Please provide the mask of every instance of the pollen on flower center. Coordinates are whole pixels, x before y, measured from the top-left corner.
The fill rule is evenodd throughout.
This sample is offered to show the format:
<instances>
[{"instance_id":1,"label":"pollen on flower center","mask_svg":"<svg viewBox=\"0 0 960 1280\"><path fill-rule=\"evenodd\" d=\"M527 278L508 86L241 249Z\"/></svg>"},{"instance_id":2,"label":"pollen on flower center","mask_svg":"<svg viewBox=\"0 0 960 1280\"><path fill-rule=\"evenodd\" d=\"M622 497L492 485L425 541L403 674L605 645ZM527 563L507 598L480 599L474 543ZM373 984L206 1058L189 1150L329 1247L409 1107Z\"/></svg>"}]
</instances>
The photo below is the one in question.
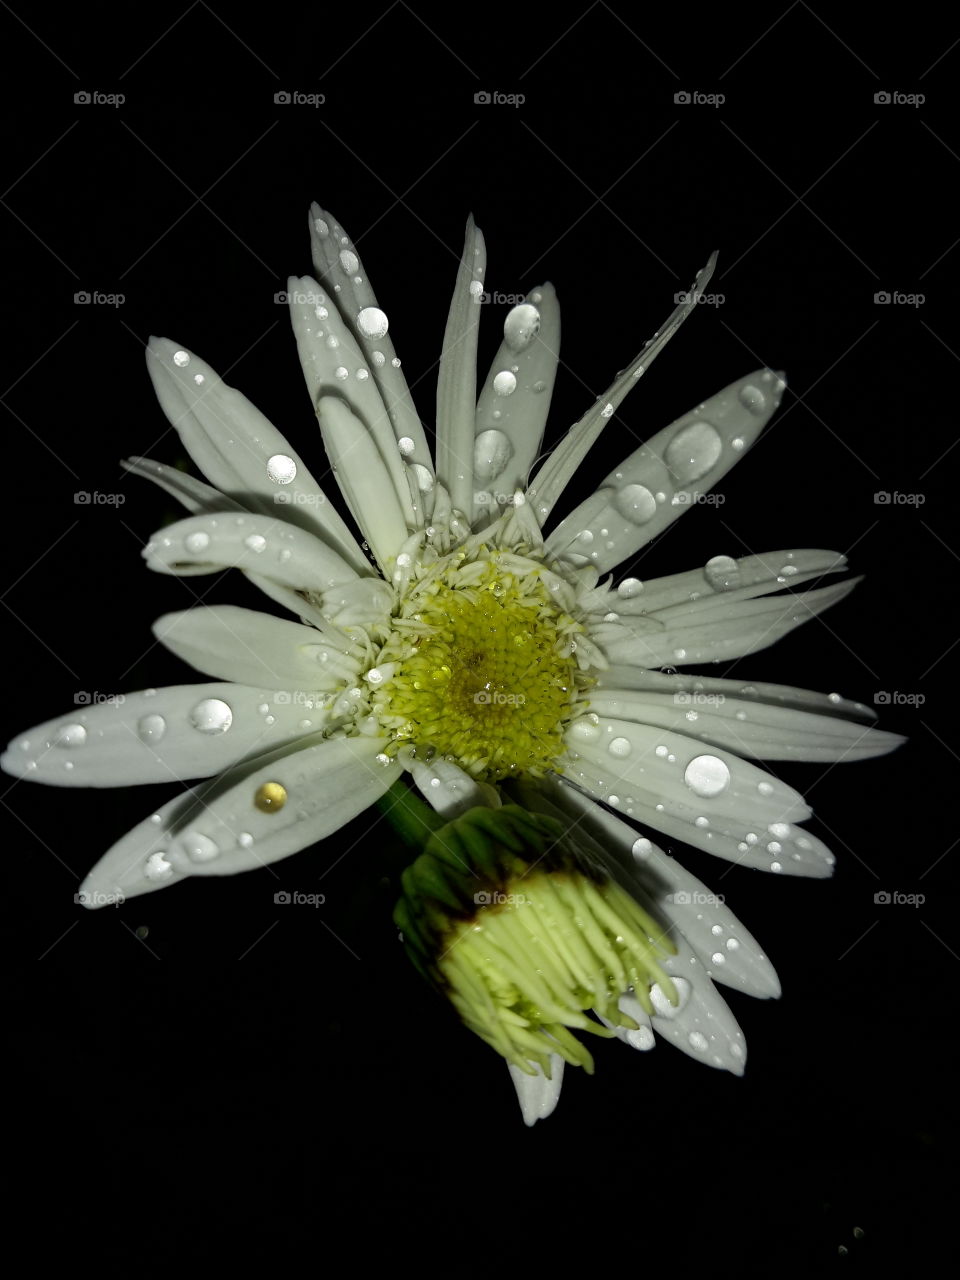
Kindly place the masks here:
<instances>
[{"instance_id":1,"label":"pollen on flower center","mask_svg":"<svg viewBox=\"0 0 960 1280\"><path fill-rule=\"evenodd\" d=\"M380 720L392 728L396 740L452 758L474 775L492 781L524 773L544 773L564 751L563 729L582 682L573 653L580 626L551 597L540 575L541 566L517 556L494 554L463 563L455 557L446 572L419 584L409 597L405 611L420 628L379 699Z\"/></svg>"}]
</instances>

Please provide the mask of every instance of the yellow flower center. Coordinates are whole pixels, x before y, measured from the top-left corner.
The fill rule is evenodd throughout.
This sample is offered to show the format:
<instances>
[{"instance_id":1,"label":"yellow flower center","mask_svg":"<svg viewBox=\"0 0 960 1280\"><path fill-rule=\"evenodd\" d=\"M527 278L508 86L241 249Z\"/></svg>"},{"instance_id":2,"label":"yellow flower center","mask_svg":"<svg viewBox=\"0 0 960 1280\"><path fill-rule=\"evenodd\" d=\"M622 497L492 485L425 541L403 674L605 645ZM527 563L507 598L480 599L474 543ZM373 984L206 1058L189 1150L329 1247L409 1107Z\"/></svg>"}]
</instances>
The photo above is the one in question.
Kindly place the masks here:
<instances>
[{"instance_id":1,"label":"yellow flower center","mask_svg":"<svg viewBox=\"0 0 960 1280\"><path fill-rule=\"evenodd\" d=\"M455 557L442 574L429 576L411 592L402 612L419 628L380 697L380 720L392 727L396 741L451 758L472 774L493 782L523 773L542 774L564 753L563 728L584 680L573 656L581 626L553 599L543 579L543 566L518 555L487 551L476 559Z\"/></svg>"}]
</instances>

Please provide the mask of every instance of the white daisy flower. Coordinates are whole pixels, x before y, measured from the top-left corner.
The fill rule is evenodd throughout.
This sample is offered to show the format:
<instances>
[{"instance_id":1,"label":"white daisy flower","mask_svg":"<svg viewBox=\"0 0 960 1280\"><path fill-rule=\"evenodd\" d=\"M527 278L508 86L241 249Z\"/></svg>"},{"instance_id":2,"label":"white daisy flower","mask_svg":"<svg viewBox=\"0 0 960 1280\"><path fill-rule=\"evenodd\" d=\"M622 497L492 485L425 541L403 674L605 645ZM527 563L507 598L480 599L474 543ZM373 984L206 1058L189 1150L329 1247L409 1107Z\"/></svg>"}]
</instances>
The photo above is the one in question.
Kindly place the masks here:
<instances>
[{"instance_id":1,"label":"white daisy flower","mask_svg":"<svg viewBox=\"0 0 960 1280\"><path fill-rule=\"evenodd\" d=\"M779 994L775 973L751 937L715 896L629 823L744 865L792 875L829 876L832 854L798 825L812 814L803 797L753 760L848 761L886 753L901 740L866 725L873 713L861 704L788 686L678 675L675 668L739 658L765 647L849 594L853 582L791 590L846 567L841 554L792 548L735 559L716 555L692 570L645 582L609 577L717 483L748 450L781 401L783 376L760 369L699 404L624 457L594 493L550 529L552 512L611 417L688 315L712 273L713 258L668 321L538 466L558 360L560 311L552 285L540 285L505 317L503 341L478 394L476 352L486 258L482 234L470 219L440 359L435 458L394 351L390 328L350 238L316 205L309 221L318 280L291 278L288 295L301 362L335 479L364 540L360 544L296 452L261 413L190 350L164 338L150 341L147 363L162 407L209 485L144 457L125 464L178 498L191 515L153 536L143 554L155 572L198 576L236 567L297 620L235 607L199 607L159 619L156 637L213 682L142 691L44 723L12 744L1 762L9 774L58 786L103 786L213 778L151 814L103 856L80 887L91 908L199 876L231 874L272 863L322 839L386 796L407 771L453 837L485 806L498 849L522 805L534 835L500 879L536 898L594 867L554 920L558 948L551 961L553 1012L538 1023L534 995L510 1005L499 968L484 967L466 936L476 928L522 949L509 962L528 983L543 964L524 942L535 916L523 904L477 901L439 969L461 1014L507 1057L528 1124L554 1108L565 1062L590 1064L568 1028L609 1029L640 1049L652 1046L654 1030L707 1064L743 1072L744 1038L711 979L761 997ZM563 828L564 862L534 867L536 842ZM404 901L410 923L426 902L415 875Z\"/></svg>"}]
</instances>

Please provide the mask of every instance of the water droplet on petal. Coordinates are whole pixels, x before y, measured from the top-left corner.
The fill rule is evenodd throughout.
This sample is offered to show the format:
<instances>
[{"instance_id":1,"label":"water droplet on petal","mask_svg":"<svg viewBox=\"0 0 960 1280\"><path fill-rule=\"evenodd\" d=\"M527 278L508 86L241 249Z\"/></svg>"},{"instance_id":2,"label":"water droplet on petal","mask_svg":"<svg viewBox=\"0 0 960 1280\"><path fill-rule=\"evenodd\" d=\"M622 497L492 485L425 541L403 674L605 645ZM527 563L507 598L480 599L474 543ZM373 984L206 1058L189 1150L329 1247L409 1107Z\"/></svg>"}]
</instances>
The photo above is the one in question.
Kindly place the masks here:
<instances>
[{"instance_id":1,"label":"water droplet on petal","mask_svg":"<svg viewBox=\"0 0 960 1280\"><path fill-rule=\"evenodd\" d=\"M516 390L517 383L515 375L507 369L498 373L493 380L493 387L497 395L506 396L511 394Z\"/></svg>"},{"instance_id":2,"label":"water droplet on petal","mask_svg":"<svg viewBox=\"0 0 960 1280\"><path fill-rule=\"evenodd\" d=\"M72 723L60 727L55 731L54 743L57 747L72 748L83 746L87 739L87 730L82 724Z\"/></svg>"},{"instance_id":3,"label":"water droplet on petal","mask_svg":"<svg viewBox=\"0 0 960 1280\"><path fill-rule=\"evenodd\" d=\"M710 559L705 566L704 575L710 586L716 591L720 592L738 588L741 584L740 566L734 558L724 555L719 555Z\"/></svg>"},{"instance_id":4,"label":"water droplet on petal","mask_svg":"<svg viewBox=\"0 0 960 1280\"><path fill-rule=\"evenodd\" d=\"M283 454L275 454L268 459L266 466L268 478L278 484L288 484L293 481L297 473L296 462L290 457Z\"/></svg>"},{"instance_id":5,"label":"water droplet on petal","mask_svg":"<svg viewBox=\"0 0 960 1280\"><path fill-rule=\"evenodd\" d=\"M514 307L508 314L504 322L504 338L507 345L512 351L519 352L528 347L539 330L541 321L540 314L536 307L527 302Z\"/></svg>"},{"instance_id":6,"label":"water droplet on petal","mask_svg":"<svg viewBox=\"0 0 960 1280\"><path fill-rule=\"evenodd\" d=\"M692 759L686 767L684 774L684 780L687 786L699 796L707 798L719 795L728 787L731 779L729 768L723 760L713 755L701 755Z\"/></svg>"},{"instance_id":7,"label":"water droplet on petal","mask_svg":"<svg viewBox=\"0 0 960 1280\"><path fill-rule=\"evenodd\" d=\"M623 758L629 755L632 750L632 745L628 738L622 737L617 737L608 742L608 750L612 755Z\"/></svg>"},{"instance_id":8,"label":"water droplet on petal","mask_svg":"<svg viewBox=\"0 0 960 1280\"><path fill-rule=\"evenodd\" d=\"M388 318L383 311L375 307L364 307L357 316L357 325L363 335L369 338L376 339L383 338L387 334L389 326Z\"/></svg>"},{"instance_id":9,"label":"water droplet on petal","mask_svg":"<svg viewBox=\"0 0 960 1280\"><path fill-rule=\"evenodd\" d=\"M138 721L137 732L142 741L149 744L159 741L163 736L167 727L165 719L157 714L151 714L143 717Z\"/></svg>"},{"instance_id":10,"label":"water droplet on petal","mask_svg":"<svg viewBox=\"0 0 960 1280\"><path fill-rule=\"evenodd\" d=\"M635 524L642 524L649 520L656 512L657 506L654 496L646 487L638 484L629 484L617 491L613 500L613 505L624 518Z\"/></svg>"},{"instance_id":11,"label":"water droplet on petal","mask_svg":"<svg viewBox=\"0 0 960 1280\"><path fill-rule=\"evenodd\" d=\"M719 459L722 449L721 437L713 426L705 422L694 422L681 429L668 444L664 453L664 460L677 481L682 484L692 483L707 474Z\"/></svg>"},{"instance_id":12,"label":"water droplet on petal","mask_svg":"<svg viewBox=\"0 0 960 1280\"><path fill-rule=\"evenodd\" d=\"M170 878L173 874L173 865L166 860L162 851L157 851L148 857L144 866L144 874L147 879L153 881L162 881Z\"/></svg>"},{"instance_id":13,"label":"water droplet on petal","mask_svg":"<svg viewBox=\"0 0 960 1280\"><path fill-rule=\"evenodd\" d=\"M250 550L256 553L260 553L267 547L266 538L259 534L251 534L244 539L244 545Z\"/></svg>"},{"instance_id":14,"label":"water droplet on petal","mask_svg":"<svg viewBox=\"0 0 960 1280\"><path fill-rule=\"evenodd\" d=\"M678 1002L676 1006L671 1003L659 984L653 984L650 989L650 997L655 1014L666 1019L672 1019L680 1013L689 1001L692 989L690 982L682 977L673 977L672 981L678 997Z\"/></svg>"},{"instance_id":15,"label":"water droplet on petal","mask_svg":"<svg viewBox=\"0 0 960 1280\"><path fill-rule=\"evenodd\" d=\"M709 1046L707 1039L701 1032L697 1031L689 1032L688 1041L692 1048L699 1052L706 1052Z\"/></svg>"},{"instance_id":16,"label":"water droplet on petal","mask_svg":"<svg viewBox=\"0 0 960 1280\"><path fill-rule=\"evenodd\" d=\"M639 837L632 846L632 853L634 858L638 861L644 861L648 859L653 850L653 846L651 841L644 837Z\"/></svg>"},{"instance_id":17,"label":"water droplet on petal","mask_svg":"<svg viewBox=\"0 0 960 1280\"><path fill-rule=\"evenodd\" d=\"M343 250L339 255L339 260L341 267L346 274L351 275L355 274L359 267L359 261L356 255L352 252L348 250Z\"/></svg>"},{"instance_id":18,"label":"water droplet on petal","mask_svg":"<svg viewBox=\"0 0 960 1280\"><path fill-rule=\"evenodd\" d=\"M742 405L750 411L758 415L763 413L766 407L766 398L761 390L751 384L747 384L740 389L739 398Z\"/></svg>"},{"instance_id":19,"label":"water droplet on petal","mask_svg":"<svg viewBox=\"0 0 960 1280\"><path fill-rule=\"evenodd\" d=\"M173 354L173 361L176 366L182 368L189 365L191 357L187 352L180 350Z\"/></svg>"},{"instance_id":20,"label":"water droplet on petal","mask_svg":"<svg viewBox=\"0 0 960 1280\"><path fill-rule=\"evenodd\" d=\"M642 582L636 578L625 578L619 585L617 589L619 595L624 598L630 598L640 593L643 588Z\"/></svg>"},{"instance_id":21,"label":"water droplet on petal","mask_svg":"<svg viewBox=\"0 0 960 1280\"><path fill-rule=\"evenodd\" d=\"M181 840L181 845L191 861L201 863L210 861L219 855L220 850L214 841L202 833L196 832L184 836Z\"/></svg>"},{"instance_id":22,"label":"water droplet on petal","mask_svg":"<svg viewBox=\"0 0 960 1280\"><path fill-rule=\"evenodd\" d=\"M474 467L475 475L479 481L484 482L492 480L501 474L513 455L514 451L511 441L502 431L491 429L480 433L476 438L474 449Z\"/></svg>"},{"instance_id":23,"label":"water droplet on petal","mask_svg":"<svg viewBox=\"0 0 960 1280\"><path fill-rule=\"evenodd\" d=\"M221 699L212 698L200 701L192 710L189 717L191 725L203 734L215 734L225 732L230 728L233 720L233 712L229 705Z\"/></svg>"},{"instance_id":24,"label":"water droplet on petal","mask_svg":"<svg viewBox=\"0 0 960 1280\"><path fill-rule=\"evenodd\" d=\"M205 532L201 531L197 531L187 535L184 542L187 551L193 554L197 554L208 548L210 541L210 536Z\"/></svg>"}]
</instances>

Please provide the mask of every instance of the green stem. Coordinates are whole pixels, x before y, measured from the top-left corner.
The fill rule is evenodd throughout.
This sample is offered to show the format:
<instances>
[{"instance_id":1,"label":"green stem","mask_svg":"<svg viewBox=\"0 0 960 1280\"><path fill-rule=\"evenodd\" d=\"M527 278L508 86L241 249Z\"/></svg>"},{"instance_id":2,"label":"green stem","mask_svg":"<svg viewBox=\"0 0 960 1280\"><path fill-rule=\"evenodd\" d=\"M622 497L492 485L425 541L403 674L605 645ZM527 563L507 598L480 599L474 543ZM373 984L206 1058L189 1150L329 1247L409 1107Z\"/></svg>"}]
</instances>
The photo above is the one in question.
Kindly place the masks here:
<instances>
[{"instance_id":1,"label":"green stem","mask_svg":"<svg viewBox=\"0 0 960 1280\"><path fill-rule=\"evenodd\" d=\"M402 779L396 781L376 803L406 845L421 853L431 835L448 823L417 795Z\"/></svg>"}]
</instances>

